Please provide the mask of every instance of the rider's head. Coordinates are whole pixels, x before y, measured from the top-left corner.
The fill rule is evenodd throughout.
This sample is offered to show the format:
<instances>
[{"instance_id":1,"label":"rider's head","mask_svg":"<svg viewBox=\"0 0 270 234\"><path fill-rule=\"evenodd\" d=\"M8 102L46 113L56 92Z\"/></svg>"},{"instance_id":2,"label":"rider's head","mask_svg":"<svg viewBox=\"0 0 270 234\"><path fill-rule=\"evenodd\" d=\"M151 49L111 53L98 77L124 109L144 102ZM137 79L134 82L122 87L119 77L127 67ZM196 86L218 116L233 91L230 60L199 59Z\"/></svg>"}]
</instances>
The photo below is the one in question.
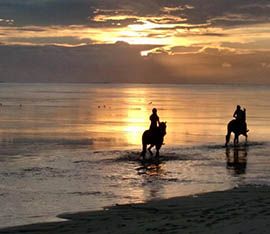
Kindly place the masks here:
<instances>
[{"instance_id":1,"label":"rider's head","mask_svg":"<svg viewBox=\"0 0 270 234\"><path fill-rule=\"evenodd\" d=\"M156 114L157 113L157 109L155 108L153 108L152 111L152 113Z\"/></svg>"},{"instance_id":2,"label":"rider's head","mask_svg":"<svg viewBox=\"0 0 270 234\"><path fill-rule=\"evenodd\" d=\"M240 105L237 105L237 108L238 110L242 108L241 107Z\"/></svg>"}]
</instances>

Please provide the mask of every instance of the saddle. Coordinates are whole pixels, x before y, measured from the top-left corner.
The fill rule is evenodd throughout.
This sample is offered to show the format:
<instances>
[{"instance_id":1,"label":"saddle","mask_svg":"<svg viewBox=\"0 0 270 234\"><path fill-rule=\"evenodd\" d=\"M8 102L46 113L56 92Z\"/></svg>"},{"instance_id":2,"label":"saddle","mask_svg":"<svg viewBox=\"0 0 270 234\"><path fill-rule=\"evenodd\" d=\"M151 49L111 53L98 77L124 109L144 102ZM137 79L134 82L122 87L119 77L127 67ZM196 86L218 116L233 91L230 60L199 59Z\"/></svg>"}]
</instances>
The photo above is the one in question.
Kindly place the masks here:
<instances>
[{"instance_id":1,"label":"saddle","mask_svg":"<svg viewBox=\"0 0 270 234\"><path fill-rule=\"evenodd\" d=\"M154 137L158 135L159 133L159 128L157 127L153 128L150 128L149 130L151 137Z\"/></svg>"}]
</instances>

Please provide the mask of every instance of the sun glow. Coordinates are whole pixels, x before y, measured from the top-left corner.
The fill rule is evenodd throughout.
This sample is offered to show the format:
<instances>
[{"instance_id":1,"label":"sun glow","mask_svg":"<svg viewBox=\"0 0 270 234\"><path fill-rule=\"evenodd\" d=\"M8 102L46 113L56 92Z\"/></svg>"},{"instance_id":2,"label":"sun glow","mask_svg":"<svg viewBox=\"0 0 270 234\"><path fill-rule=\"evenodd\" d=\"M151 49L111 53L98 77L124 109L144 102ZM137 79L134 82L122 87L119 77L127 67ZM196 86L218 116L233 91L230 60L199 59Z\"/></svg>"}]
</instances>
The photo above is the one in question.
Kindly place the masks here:
<instances>
[{"instance_id":1,"label":"sun glow","mask_svg":"<svg viewBox=\"0 0 270 234\"><path fill-rule=\"evenodd\" d=\"M136 96L136 98L130 98L126 100L129 102L127 111L125 115L126 116L124 120L122 120L126 123L124 124L123 131L126 137L128 144L134 145L140 145L141 143L141 138L143 131L147 129L148 127L149 110L147 108L147 101L145 97L145 92L142 90L138 90L130 89L132 90L127 90L127 94L125 95L129 95Z\"/></svg>"},{"instance_id":2,"label":"sun glow","mask_svg":"<svg viewBox=\"0 0 270 234\"><path fill-rule=\"evenodd\" d=\"M141 126L127 126L124 130L126 133L128 143L131 144L139 145L141 142L141 135L145 129Z\"/></svg>"},{"instance_id":3,"label":"sun glow","mask_svg":"<svg viewBox=\"0 0 270 234\"><path fill-rule=\"evenodd\" d=\"M148 118L148 114L146 109L142 108L135 108L133 109L128 109L127 113L127 117L125 120L126 123L124 128L123 131L125 132L127 140L128 143L131 144L140 145L141 143L141 138L143 131L148 127L146 126L148 122L147 120Z\"/></svg>"}]
</instances>

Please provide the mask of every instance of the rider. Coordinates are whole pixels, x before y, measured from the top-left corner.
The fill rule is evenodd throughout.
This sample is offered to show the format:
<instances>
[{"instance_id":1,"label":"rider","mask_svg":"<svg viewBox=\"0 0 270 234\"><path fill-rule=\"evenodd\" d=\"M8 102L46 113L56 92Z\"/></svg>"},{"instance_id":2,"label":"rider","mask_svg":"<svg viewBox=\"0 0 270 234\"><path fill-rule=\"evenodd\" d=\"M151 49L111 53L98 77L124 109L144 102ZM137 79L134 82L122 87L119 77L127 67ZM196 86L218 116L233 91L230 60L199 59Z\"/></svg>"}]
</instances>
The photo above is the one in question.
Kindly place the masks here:
<instances>
[{"instance_id":1,"label":"rider","mask_svg":"<svg viewBox=\"0 0 270 234\"><path fill-rule=\"evenodd\" d=\"M152 115L151 113L150 120L151 122L149 130L153 132L157 129L159 124L160 124L159 118L157 114L157 109L155 108L152 109Z\"/></svg>"},{"instance_id":2,"label":"rider","mask_svg":"<svg viewBox=\"0 0 270 234\"><path fill-rule=\"evenodd\" d=\"M244 111L242 110L240 105L237 105L236 109L233 115L234 118L240 122L243 122L244 118Z\"/></svg>"},{"instance_id":3,"label":"rider","mask_svg":"<svg viewBox=\"0 0 270 234\"><path fill-rule=\"evenodd\" d=\"M238 121L239 121L239 123L243 124L244 129L247 131L249 130L247 130L246 117L246 110L245 108L242 110L240 105L237 105L237 107L233 115L234 118Z\"/></svg>"}]
</instances>

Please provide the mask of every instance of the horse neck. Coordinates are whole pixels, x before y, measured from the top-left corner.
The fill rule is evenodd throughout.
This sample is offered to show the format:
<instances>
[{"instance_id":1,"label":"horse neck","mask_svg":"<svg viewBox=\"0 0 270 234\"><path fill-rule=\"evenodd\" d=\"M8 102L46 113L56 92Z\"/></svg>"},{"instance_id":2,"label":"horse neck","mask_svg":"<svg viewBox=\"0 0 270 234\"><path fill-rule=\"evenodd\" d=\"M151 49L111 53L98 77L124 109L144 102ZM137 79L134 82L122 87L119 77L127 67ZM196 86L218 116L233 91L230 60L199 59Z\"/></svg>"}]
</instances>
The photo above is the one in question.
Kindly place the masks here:
<instances>
[{"instance_id":1,"label":"horse neck","mask_svg":"<svg viewBox=\"0 0 270 234\"><path fill-rule=\"evenodd\" d=\"M162 136L166 135L166 128L162 127L164 128L160 128L160 133Z\"/></svg>"}]
</instances>

